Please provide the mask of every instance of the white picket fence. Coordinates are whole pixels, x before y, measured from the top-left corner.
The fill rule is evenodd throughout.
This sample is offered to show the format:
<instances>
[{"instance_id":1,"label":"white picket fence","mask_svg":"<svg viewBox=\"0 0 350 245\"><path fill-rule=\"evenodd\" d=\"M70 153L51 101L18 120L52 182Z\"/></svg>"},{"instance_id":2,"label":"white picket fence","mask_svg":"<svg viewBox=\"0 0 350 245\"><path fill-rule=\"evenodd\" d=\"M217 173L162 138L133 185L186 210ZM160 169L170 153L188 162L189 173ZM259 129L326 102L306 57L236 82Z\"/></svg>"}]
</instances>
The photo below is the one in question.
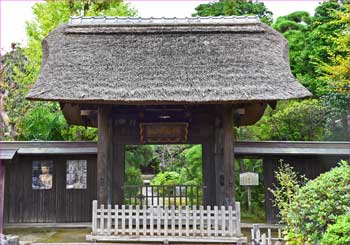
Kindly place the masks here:
<instances>
[{"instance_id":1,"label":"white picket fence","mask_svg":"<svg viewBox=\"0 0 350 245\"><path fill-rule=\"evenodd\" d=\"M149 241L174 242L217 242L242 243L247 241L246 237L242 237L240 226L240 204L236 202L235 207L201 206L168 207L124 206L106 206L102 205L98 208L97 200L93 202L92 234L87 236L87 240L94 241L140 241L145 242Z\"/></svg>"},{"instance_id":2,"label":"white picket fence","mask_svg":"<svg viewBox=\"0 0 350 245\"><path fill-rule=\"evenodd\" d=\"M268 228L260 227L259 225L255 224L254 224L252 229L251 230L251 236L252 244L257 245L280 245L285 244L285 242L282 237L282 229L279 227L272 228ZM272 230L278 231L277 232L277 237L273 237L272 234ZM266 233L264 233L260 230L264 229L268 232Z\"/></svg>"}]
</instances>

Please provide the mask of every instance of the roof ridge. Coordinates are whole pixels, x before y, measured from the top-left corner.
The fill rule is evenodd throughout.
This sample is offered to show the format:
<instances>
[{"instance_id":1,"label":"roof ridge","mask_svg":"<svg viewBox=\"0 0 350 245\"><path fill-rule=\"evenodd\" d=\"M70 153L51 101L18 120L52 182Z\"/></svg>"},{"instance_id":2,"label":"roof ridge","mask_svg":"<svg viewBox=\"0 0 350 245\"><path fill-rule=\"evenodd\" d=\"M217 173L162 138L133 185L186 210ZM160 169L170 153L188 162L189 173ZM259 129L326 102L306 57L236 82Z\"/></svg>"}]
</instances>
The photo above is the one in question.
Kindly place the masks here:
<instances>
[{"instance_id":1,"label":"roof ridge","mask_svg":"<svg viewBox=\"0 0 350 245\"><path fill-rule=\"evenodd\" d=\"M121 16L71 16L69 21L69 25L107 25L140 24L155 24L159 25L176 24L223 24L256 23L260 23L260 20L258 16L250 16L246 15L242 16L224 16L220 16L192 17L145 17Z\"/></svg>"}]
</instances>

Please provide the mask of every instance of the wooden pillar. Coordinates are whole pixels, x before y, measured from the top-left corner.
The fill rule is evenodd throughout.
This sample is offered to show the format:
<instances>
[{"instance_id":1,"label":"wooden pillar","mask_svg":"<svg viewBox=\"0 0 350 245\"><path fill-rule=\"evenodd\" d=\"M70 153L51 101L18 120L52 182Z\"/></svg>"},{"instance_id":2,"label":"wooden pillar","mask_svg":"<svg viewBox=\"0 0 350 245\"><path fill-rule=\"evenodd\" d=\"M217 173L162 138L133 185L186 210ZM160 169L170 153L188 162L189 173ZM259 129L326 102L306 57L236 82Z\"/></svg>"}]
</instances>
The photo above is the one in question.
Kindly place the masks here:
<instances>
[{"instance_id":1,"label":"wooden pillar","mask_svg":"<svg viewBox=\"0 0 350 245\"><path fill-rule=\"evenodd\" d=\"M4 205L5 187L5 166L3 161L1 159L0 161L0 234L3 234L3 230L4 216Z\"/></svg>"},{"instance_id":2,"label":"wooden pillar","mask_svg":"<svg viewBox=\"0 0 350 245\"><path fill-rule=\"evenodd\" d=\"M223 106L217 106L215 119L213 123L214 126L213 130L212 145L213 163L215 167L215 186L216 198L215 205L233 206L235 201L234 194L234 170L233 165L234 161L233 150L233 109L231 105L225 105Z\"/></svg>"},{"instance_id":3,"label":"wooden pillar","mask_svg":"<svg viewBox=\"0 0 350 245\"><path fill-rule=\"evenodd\" d=\"M112 204L113 200L113 165L116 161L115 146L114 144L113 129L112 106L108 105L100 105L98 108L98 146L97 169L97 199L100 204Z\"/></svg>"},{"instance_id":4,"label":"wooden pillar","mask_svg":"<svg viewBox=\"0 0 350 245\"><path fill-rule=\"evenodd\" d=\"M203 184L206 188L204 189L203 198L203 203L205 206L210 205L215 205L216 203L216 179L215 170L214 157L212 149L212 142L206 142L202 144L202 174Z\"/></svg>"},{"instance_id":5,"label":"wooden pillar","mask_svg":"<svg viewBox=\"0 0 350 245\"><path fill-rule=\"evenodd\" d=\"M117 143L116 146L116 161L114 165L113 166L113 200L114 204L123 205L124 203L124 190L123 185L124 187L125 166L125 145L123 144ZM118 138L118 134L113 137Z\"/></svg>"},{"instance_id":6,"label":"wooden pillar","mask_svg":"<svg viewBox=\"0 0 350 245\"><path fill-rule=\"evenodd\" d=\"M216 114L214 123L213 146L213 153L214 161L213 161L215 168L215 177L216 197L216 201L215 205L220 205L218 206L224 205L224 180L223 157L223 137L224 139L222 124L222 108L217 108L216 110Z\"/></svg>"},{"instance_id":7,"label":"wooden pillar","mask_svg":"<svg viewBox=\"0 0 350 245\"><path fill-rule=\"evenodd\" d=\"M231 105L225 105L223 109L223 141L224 145L223 150L223 159L224 181L224 206L234 206L235 202L235 196L234 198L235 193L234 176L234 164L233 141L233 109Z\"/></svg>"}]
</instances>

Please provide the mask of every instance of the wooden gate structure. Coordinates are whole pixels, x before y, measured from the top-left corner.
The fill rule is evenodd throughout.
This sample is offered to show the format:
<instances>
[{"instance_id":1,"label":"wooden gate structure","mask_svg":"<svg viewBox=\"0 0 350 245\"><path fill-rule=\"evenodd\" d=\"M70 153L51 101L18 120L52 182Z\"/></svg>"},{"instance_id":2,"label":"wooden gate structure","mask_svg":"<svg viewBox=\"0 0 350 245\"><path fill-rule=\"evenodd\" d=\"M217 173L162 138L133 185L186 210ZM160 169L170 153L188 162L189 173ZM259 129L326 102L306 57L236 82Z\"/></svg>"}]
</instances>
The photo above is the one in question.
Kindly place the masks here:
<instances>
[{"instance_id":1,"label":"wooden gate structure","mask_svg":"<svg viewBox=\"0 0 350 245\"><path fill-rule=\"evenodd\" d=\"M274 107L277 100L307 97L311 95L293 76L289 66L287 41L276 31L261 22L255 17L231 17L158 18L104 17L72 17L69 23L60 26L51 32L43 41L43 60L40 74L36 83L26 97L31 100L48 101L58 101L66 119L70 124L98 127L97 186L97 199L100 204L109 205L122 204L124 199L123 187L124 181L124 145L129 144L203 144L203 185L207 187L204 194L204 205L223 206L227 207L235 205L234 193L233 144L233 126L251 125L259 120L267 106Z\"/></svg>"}]
</instances>

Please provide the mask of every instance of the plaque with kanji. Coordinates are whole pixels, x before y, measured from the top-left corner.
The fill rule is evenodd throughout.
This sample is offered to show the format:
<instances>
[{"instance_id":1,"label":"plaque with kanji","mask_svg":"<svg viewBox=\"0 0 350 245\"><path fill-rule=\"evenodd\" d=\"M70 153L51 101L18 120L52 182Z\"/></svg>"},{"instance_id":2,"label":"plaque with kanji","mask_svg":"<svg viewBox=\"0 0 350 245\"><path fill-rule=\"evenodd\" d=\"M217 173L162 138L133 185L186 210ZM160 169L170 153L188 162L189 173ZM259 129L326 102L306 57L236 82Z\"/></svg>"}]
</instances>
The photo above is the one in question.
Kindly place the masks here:
<instances>
[{"instance_id":1,"label":"plaque with kanji","mask_svg":"<svg viewBox=\"0 0 350 245\"><path fill-rule=\"evenodd\" d=\"M254 186L259 185L259 177L258 173L250 172L240 173L240 185L245 186Z\"/></svg>"},{"instance_id":2,"label":"plaque with kanji","mask_svg":"<svg viewBox=\"0 0 350 245\"><path fill-rule=\"evenodd\" d=\"M143 143L187 143L188 137L188 123L140 123L140 142Z\"/></svg>"}]
</instances>

